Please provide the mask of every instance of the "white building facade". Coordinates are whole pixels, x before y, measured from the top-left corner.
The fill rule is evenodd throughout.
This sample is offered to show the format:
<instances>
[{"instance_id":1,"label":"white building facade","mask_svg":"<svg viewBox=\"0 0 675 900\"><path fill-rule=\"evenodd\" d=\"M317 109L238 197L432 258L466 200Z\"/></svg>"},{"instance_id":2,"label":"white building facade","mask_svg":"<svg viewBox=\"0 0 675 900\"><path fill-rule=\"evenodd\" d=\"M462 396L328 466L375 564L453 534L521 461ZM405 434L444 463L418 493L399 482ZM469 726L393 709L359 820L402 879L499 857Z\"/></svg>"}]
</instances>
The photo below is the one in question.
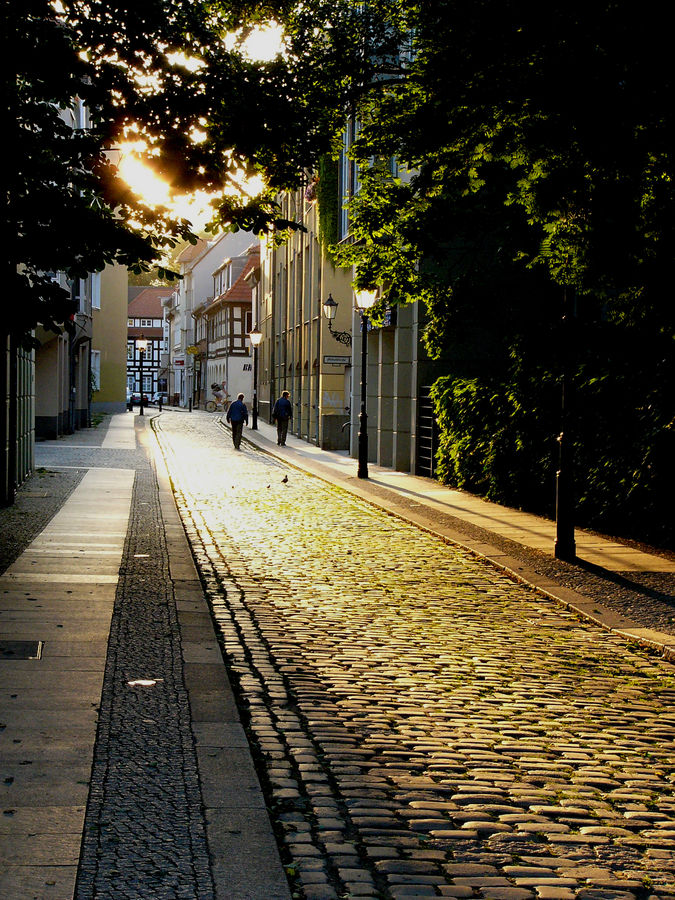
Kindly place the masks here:
<instances>
[{"instance_id":1,"label":"white building facade","mask_svg":"<svg viewBox=\"0 0 675 900\"><path fill-rule=\"evenodd\" d=\"M169 396L172 401L183 407L198 406L204 402L204 380L206 373L202 368L203 356L197 344L195 311L201 309L206 301L214 297L214 274L229 260L243 255L256 238L248 232L240 232L220 234L211 242L200 240L196 245L187 247L178 258L179 270L182 278L176 290L162 302L164 313L164 328L168 349L162 356L160 367L160 377L166 377Z\"/></svg>"}]
</instances>

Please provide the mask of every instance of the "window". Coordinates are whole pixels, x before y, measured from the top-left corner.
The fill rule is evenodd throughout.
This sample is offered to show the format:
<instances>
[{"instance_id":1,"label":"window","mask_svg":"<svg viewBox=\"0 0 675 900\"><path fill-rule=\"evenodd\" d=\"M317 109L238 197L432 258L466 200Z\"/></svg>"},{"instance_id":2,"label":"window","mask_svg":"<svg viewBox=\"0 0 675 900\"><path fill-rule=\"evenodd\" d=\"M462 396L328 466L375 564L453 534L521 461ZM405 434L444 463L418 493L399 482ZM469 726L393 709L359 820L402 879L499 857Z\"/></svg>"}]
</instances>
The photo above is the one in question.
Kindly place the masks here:
<instances>
[{"instance_id":1,"label":"window","mask_svg":"<svg viewBox=\"0 0 675 900\"><path fill-rule=\"evenodd\" d=\"M133 341L129 341L127 344L127 360L134 360L134 351L135 345Z\"/></svg>"},{"instance_id":2,"label":"window","mask_svg":"<svg viewBox=\"0 0 675 900\"><path fill-rule=\"evenodd\" d=\"M91 276L91 301L92 309L101 309L101 277L100 273L93 273Z\"/></svg>"},{"instance_id":3,"label":"window","mask_svg":"<svg viewBox=\"0 0 675 900\"><path fill-rule=\"evenodd\" d=\"M153 325L153 320L150 318L141 318L140 321L140 327L152 327Z\"/></svg>"},{"instance_id":4,"label":"window","mask_svg":"<svg viewBox=\"0 0 675 900\"><path fill-rule=\"evenodd\" d=\"M127 321L128 327L133 327L134 325L134 319L130 317Z\"/></svg>"},{"instance_id":5,"label":"window","mask_svg":"<svg viewBox=\"0 0 675 900\"><path fill-rule=\"evenodd\" d=\"M100 373L101 353L97 350L91 350L91 379L92 391L100 391Z\"/></svg>"},{"instance_id":6,"label":"window","mask_svg":"<svg viewBox=\"0 0 675 900\"><path fill-rule=\"evenodd\" d=\"M349 217L348 204L352 197L357 194L359 189L358 168L356 163L348 157L348 153L350 148L357 136L359 128L356 121L352 116L343 135L343 146L340 158L339 179L339 191L342 207L340 211L339 230L339 239L345 239L349 233Z\"/></svg>"},{"instance_id":7,"label":"window","mask_svg":"<svg viewBox=\"0 0 675 900\"><path fill-rule=\"evenodd\" d=\"M250 308L239 306L233 306L229 308L229 328L228 332L230 353L234 355L248 355L248 335L252 326L252 314Z\"/></svg>"}]
</instances>

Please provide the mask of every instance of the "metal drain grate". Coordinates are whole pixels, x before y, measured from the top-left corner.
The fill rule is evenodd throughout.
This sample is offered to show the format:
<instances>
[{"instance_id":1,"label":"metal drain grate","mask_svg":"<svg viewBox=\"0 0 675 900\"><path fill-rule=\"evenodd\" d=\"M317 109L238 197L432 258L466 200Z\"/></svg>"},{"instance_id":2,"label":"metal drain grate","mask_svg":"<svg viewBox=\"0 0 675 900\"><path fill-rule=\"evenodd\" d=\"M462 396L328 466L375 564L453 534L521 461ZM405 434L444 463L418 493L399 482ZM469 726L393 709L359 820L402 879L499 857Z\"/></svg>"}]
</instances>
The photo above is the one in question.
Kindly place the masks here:
<instances>
[{"instance_id":1,"label":"metal drain grate","mask_svg":"<svg viewBox=\"0 0 675 900\"><path fill-rule=\"evenodd\" d=\"M0 660L15 660L40 659L42 654L43 646L43 641L0 641Z\"/></svg>"}]
</instances>

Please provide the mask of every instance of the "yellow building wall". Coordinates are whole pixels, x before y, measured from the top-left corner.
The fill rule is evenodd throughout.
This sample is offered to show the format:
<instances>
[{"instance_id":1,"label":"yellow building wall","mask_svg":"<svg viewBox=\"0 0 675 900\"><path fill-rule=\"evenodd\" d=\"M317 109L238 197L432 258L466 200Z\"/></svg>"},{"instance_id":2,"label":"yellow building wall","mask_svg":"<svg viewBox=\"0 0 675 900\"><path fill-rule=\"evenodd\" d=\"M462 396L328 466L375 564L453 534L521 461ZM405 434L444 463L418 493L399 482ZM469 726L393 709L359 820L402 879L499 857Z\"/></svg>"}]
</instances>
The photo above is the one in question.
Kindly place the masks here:
<instances>
[{"instance_id":1,"label":"yellow building wall","mask_svg":"<svg viewBox=\"0 0 675 900\"><path fill-rule=\"evenodd\" d=\"M101 290L100 309L92 309L93 324L92 351L100 351L100 389L92 393L92 410L96 412L123 412L126 407L127 336L128 300L128 274L125 266L108 266L101 274Z\"/></svg>"}]
</instances>

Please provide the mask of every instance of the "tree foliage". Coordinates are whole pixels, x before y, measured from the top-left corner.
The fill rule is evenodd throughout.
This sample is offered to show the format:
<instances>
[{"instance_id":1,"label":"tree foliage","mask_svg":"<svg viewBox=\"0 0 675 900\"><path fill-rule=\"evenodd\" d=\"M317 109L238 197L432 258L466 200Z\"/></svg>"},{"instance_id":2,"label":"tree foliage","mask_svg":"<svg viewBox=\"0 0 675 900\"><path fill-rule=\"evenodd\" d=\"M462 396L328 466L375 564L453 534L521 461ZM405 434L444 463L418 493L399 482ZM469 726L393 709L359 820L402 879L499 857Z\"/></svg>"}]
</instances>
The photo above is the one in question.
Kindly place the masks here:
<instances>
[{"instance_id":1,"label":"tree foliage","mask_svg":"<svg viewBox=\"0 0 675 900\"><path fill-rule=\"evenodd\" d=\"M562 368L561 349L567 353L575 397L575 435L579 508L585 522L666 541L674 539L662 498L673 495L671 467L663 463L674 450L675 412L671 390L675 317L669 268L675 247L673 137L673 78L661 14L654 4L554 2L538 13L522 2L434 0L406 7L405 27L413 28L413 49L403 76L373 86L359 106L360 134L351 152L362 168L360 191L351 204L352 242L341 251L342 261L355 266L361 283L383 283L390 304L422 300L427 308L426 348L450 373L435 391L442 437L440 475L510 502L548 511L557 411L543 385L558 384ZM563 288L575 290L577 323L573 346L560 336ZM549 440L543 443L539 423L546 423Z\"/></svg>"},{"instance_id":2,"label":"tree foliage","mask_svg":"<svg viewBox=\"0 0 675 900\"><path fill-rule=\"evenodd\" d=\"M162 208L152 208L133 194L118 172L119 148L125 141L144 141L148 165L177 192L210 191L217 197L213 228L297 227L279 218L275 190L299 182L304 168L331 144L326 118L334 122L337 112L310 92L293 93L295 82L316 60L310 54L285 62L254 63L223 41L228 29L242 26L241 15L252 11L234 4L187 0L138 0L112 3L99 0L28 0L9 4L3 11L3 61L14 65L3 82L8 131L3 245L7 255L7 304L2 326L31 345L30 333L38 323L51 330L67 327L74 308L69 295L51 276L58 270L74 281L117 261L139 275L160 266L165 253L182 241L195 241L191 223ZM249 196L239 186L254 173L267 177L270 186L257 196ZM328 89L323 80L319 93Z\"/></svg>"},{"instance_id":3,"label":"tree foliage","mask_svg":"<svg viewBox=\"0 0 675 900\"><path fill-rule=\"evenodd\" d=\"M30 332L38 324L57 331L68 324L74 309L69 295L52 276L60 270L73 282L114 262L145 269L158 262L162 251L180 239L192 238L188 222L171 220L162 210L152 210L137 201L119 176L115 164L113 135L105 120L116 100L112 88L106 96L90 65L83 57L74 32L50 3L28 0L6 10L3 35L7 43L5 61L14 60L15 70L4 84L9 134L6 176L4 247L8 257L6 305L2 326L30 345Z\"/></svg>"},{"instance_id":4,"label":"tree foliage","mask_svg":"<svg viewBox=\"0 0 675 900\"><path fill-rule=\"evenodd\" d=\"M467 5L449 0L433 0L408 8L407 26L414 26L413 51L405 76L369 94L360 108L361 131L353 153L363 166L394 156L410 175L401 182L381 165L375 177L367 177L354 207L353 230L360 248L351 258L369 270L369 277L387 277L401 246L407 246L429 265L428 281L453 283L494 256L495 249L524 268L542 267L551 283L575 285L579 292L610 297L633 294L648 299L661 291L675 232L669 211L673 202L673 79L663 31L655 28L648 4L555 2L538 14L525 2L485 0ZM457 226L464 216L473 220L480 205L488 219L489 234L500 238L497 247L474 230L465 239L457 240Z\"/></svg>"}]
</instances>

